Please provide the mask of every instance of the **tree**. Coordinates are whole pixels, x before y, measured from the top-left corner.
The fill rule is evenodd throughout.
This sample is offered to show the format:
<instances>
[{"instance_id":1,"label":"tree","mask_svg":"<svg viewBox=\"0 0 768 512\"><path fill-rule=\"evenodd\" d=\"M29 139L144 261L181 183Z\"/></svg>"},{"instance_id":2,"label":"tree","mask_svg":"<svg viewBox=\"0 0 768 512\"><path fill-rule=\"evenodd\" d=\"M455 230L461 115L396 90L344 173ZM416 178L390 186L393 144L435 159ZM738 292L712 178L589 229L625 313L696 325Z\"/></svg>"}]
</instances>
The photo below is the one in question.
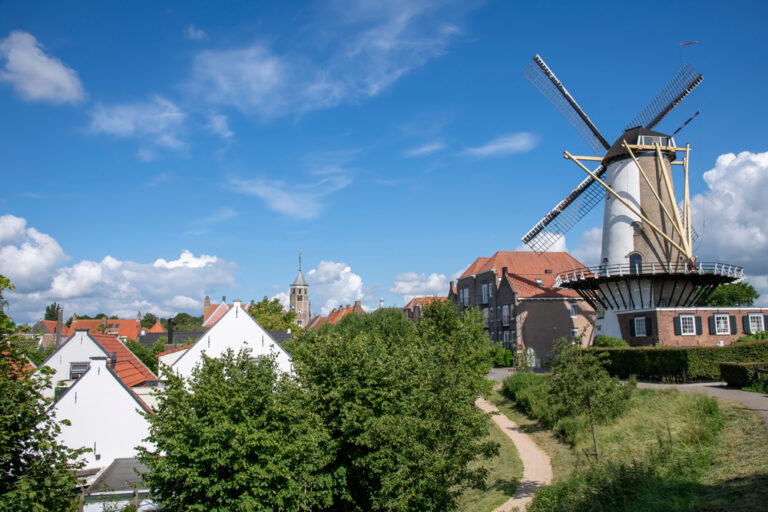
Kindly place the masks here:
<instances>
[{"instance_id":1,"label":"tree","mask_svg":"<svg viewBox=\"0 0 768 512\"><path fill-rule=\"evenodd\" d=\"M349 315L336 325L304 332L294 343L294 365L301 384L332 438L325 446L333 459L328 469L334 479L334 506L327 510L351 511L443 511L455 509L458 496L469 487L484 488L486 469L469 464L497 454L498 446L487 439L488 418L474 407L474 400L489 387L484 377L490 366L490 346L478 313L472 312L460 317L454 305L435 302L425 309L418 325L407 320L400 310L381 310L369 315Z\"/></svg>"},{"instance_id":2,"label":"tree","mask_svg":"<svg viewBox=\"0 0 768 512\"><path fill-rule=\"evenodd\" d=\"M249 314L263 327L267 330L285 330L289 328L295 331L298 327L292 324L296 317L296 313L293 311L284 312L282 306L277 298L270 301L265 296L261 301L256 302L252 300L249 305L248 310Z\"/></svg>"},{"instance_id":3,"label":"tree","mask_svg":"<svg viewBox=\"0 0 768 512\"><path fill-rule=\"evenodd\" d=\"M151 450L140 448L139 458L151 470L144 479L167 511L184 511L270 510L287 512L323 509L331 505L331 476L324 470L330 458L325 449L329 439L317 415L308 408L305 394L293 378L279 373L274 360L265 357L254 361L247 350L236 355L230 351L218 359L205 358L187 382L170 372L166 373L167 387L160 395L156 414L145 415L150 424L149 440L156 446Z\"/></svg>"},{"instance_id":4,"label":"tree","mask_svg":"<svg viewBox=\"0 0 768 512\"><path fill-rule=\"evenodd\" d=\"M181 332L195 332L203 330L202 323L203 325L203 316L192 316L186 313L178 313L173 319L174 331ZM167 331L167 322L165 322L164 325Z\"/></svg>"},{"instance_id":5,"label":"tree","mask_svg":"<svg viewBox=\"0 0 768 512\"><path fill-rule=\"evenodd\" d=\"M759 298L759 294L752 285L745 281L735 282L735 283L719 285L706 301L706 306L721 307L729 307L752 306L755 300Z\"/></svg>"},{"instance_id":6,"label":"tree","mask_svg":"<svg viewBox=\"0 0 768 512\"><path fill-rule=\"evenodd\" d=\"M56 441L61 427L49 413L52 400L44 396L43 390L50 386L51 371L45 368L34 374L34 369L26 367L26 358L11 335L15 330L15 325L0 306L0 484L0 510L60 511L71 510L73 503L72 494L77 484L75 472L82 464L75 462L83 450L71 450ZM4 305L2 290L13 288L8 279L0 275L0 304Z\"/></svg>"},{"instance_id":7,"label":"tree","mask_svg":"<svg viewBox=\"0 0 768 512\"><path fill-rule=\"evenodd\" d=\"M146 329L148 329L152 327L156 323L158 319L154 314L150 313L145 313L141 321L141 326Z\"/></svg>"},{"instance_id":8,"label":"tree","mask_svg":"<svg viewBox=\"0 0 768 512\"><path fill-rule=\"evenodd\" d=\"M593 440L595 461L599 464L599 451L595 424L617 416L624 408L634 389L630 386L623 386L616 377L612 379L605 368L607 354L581 349L578 343L572 343L563 337L555 341L555 354L550 363L553 372L551 377L549 395L557 417L574 416L586 414L589 420Z\"/></svg>"},{"instance_id":9,"label":"tree","mask_svg":"<svg viewBox=\"0 0 768 512\"><path fill-rule=\"evenodd\" d=\"M45 320L54 321L58 320L58 312L61 308L60 304L54 302L46 306L44 317Z\"/></svg>"}]
</instances>

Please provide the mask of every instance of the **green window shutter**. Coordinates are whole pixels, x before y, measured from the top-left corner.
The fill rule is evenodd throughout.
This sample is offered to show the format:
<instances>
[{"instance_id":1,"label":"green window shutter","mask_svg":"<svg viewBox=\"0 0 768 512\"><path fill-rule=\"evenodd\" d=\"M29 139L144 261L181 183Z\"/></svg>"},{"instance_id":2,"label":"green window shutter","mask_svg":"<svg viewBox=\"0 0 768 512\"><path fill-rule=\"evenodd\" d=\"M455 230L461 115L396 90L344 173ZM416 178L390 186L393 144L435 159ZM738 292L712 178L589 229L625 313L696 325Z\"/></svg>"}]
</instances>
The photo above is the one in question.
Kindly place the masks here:
<instances>
[{"instance_id":1,"label":"green window shutter","mask_svg":"<svg viewBox=\"0 0 768 512\"><path fill-rule=\"evenodd\" d=\"M634 318L632 318L629 320L630 326L630 335L632 336L636 336L635 323Z\"/></svg>"},{"instance_id":2,"label":"green window shutter","mask_svg":"<svg viewBox=\"0 0 768 512\"><path fill-rule=\"evenodd\" d=\"M645 319L646 327L646 336L652 336L652 321L650 317L646 317Z\"/></svg>"},{"instance_id":3,"label":"green window shutter","mask_svg":"<svg viewBox=\"0 0 768 512\"><path fill-rule=\"evenodd\" d=\"M695 319L695 324L696 334L699 335L703 334L702 319L700 316L696 316Z\"/></svg>"},{"instance_id":4,"label":"green window shutter","mask_svg":"<svg viewBox=\"0 0 768 512\"><path fill-rule=\"evenodd\" d=\"M708 318L709 332L709 334L713 335L716 334L716 327L715 316L711 314Z\"/></svg>"},{"instance_id":5,"label":"green window shutter","mask_svg":"<svg viewBox=\"0 0 768 512\"><path fill-rule=\"evenodd\" d=\"M748 315L746 315L742 317L743 325L743 332L746 334L752 334L751 331L750 326L749 319Z\"/></svg>"},{"instance_id":6,"label":"green window shutter","mask_svg":"<svg viewBox=\"0 0 768 512\"><path fill-rule=\"evenodd\" d=\"M738 333L737 326L736 316L732 315L729 317L730 323L730 334L736 334Z\"/></svg>"},{"instance_id":7,"label":"green window shutter","mask_svg":"<svg viewBox=\"0 0 768 512\"><path fill-rule=\"evenodd\" d=\"M674 317L674 334L678 336L682 335L680 315Z\"/></svg>"}]
</instances>

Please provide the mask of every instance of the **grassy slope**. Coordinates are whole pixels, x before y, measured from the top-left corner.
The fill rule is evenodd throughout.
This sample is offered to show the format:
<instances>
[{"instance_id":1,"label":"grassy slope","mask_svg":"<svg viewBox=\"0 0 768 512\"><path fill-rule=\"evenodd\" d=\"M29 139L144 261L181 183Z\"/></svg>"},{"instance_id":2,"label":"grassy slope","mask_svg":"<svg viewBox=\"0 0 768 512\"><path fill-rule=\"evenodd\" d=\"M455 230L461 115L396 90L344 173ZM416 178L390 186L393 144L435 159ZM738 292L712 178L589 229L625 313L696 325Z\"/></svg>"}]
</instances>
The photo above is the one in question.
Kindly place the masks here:
<instances>
[{"instance_id":1,"label":"grassy slope","mask_svg":"<svg viewBox=\"0 0 768 512\"><path fill-rule=\"evenodd\" d=\"M489 432L491 439L500 444L499 456L482 464L489 469L488 488L484 491L472 490L468 491L461 497L459 510L463 512L490 512L513 496L523 472L522 463L515 448L514 444L493 422L489 421Z\"/></svg>"}]
</instances>

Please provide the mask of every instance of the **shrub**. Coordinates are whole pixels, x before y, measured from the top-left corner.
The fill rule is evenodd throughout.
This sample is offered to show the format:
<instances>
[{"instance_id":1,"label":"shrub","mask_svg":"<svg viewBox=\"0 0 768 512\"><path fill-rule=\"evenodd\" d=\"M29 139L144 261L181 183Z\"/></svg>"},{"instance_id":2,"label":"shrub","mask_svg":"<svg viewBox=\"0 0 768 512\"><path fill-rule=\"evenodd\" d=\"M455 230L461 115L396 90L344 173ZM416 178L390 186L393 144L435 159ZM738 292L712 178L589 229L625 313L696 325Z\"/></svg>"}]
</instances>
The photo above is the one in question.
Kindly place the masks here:
<instances>
[{"instance_id":1,"label":"shrub","mask_svg":"<svg viewBox=\"0 0 768 512\"><path fill-rule=\"evenodd\" d=\"M768 361L768 341L749 341L722 347L638 347L616 348L594 348L589 350L607 353L608 371L613 375L626 378L633 374L642 380L683 382L690 381L714 381L720 379L719 362L753 362Z\"/></svg>"},{"instance_id":2,"label":"shrub","mask_svg":"<svg viewBox=\"0 0 768 512\"><path fill-rule=\"evenodd\" d=\"M629 347L629 345L624 339L603 335L599 335L594 339L593 346L596 347Z\"/></svg>"},{"instance_id":3,"label":"shrub","mask_svg":"<svg viewBox=\"0 0 768 512\"><path fill-rule=\"evenodd\" d=\"M741 388L748 386L752 381L757 369L768 370L768 362L750 362L746 363L740 362L727 362L719 364L721 377L729 386Z\"/></svg>"},{"instance_id":4,"label":"shrub","mask_svg":"<svg viewBox=\"0 0 768 512\"><path fill-rule=\"evenodd\" d=\"M493 362L494 366L499 367L508 367L512 366L513 359L513 355L511 350L505 349L500 346L495 346L493 349Z\"/></svg>"},{"instance_id":5,"label":"shrub","mask_svg":"<svg viewBox=\"0 0 768 512\"><path fill-rule=\"evenodd\" d=\"M548 404L548 393L547 384L550 376L545 375L535 374L531 372L524 372L520 373L515 373L503 381L502 394L508 399L514 403L515 407L531 417L542 420L545 424L553 425L557 419L551 414Z\"/></svg>"}]
</instances>

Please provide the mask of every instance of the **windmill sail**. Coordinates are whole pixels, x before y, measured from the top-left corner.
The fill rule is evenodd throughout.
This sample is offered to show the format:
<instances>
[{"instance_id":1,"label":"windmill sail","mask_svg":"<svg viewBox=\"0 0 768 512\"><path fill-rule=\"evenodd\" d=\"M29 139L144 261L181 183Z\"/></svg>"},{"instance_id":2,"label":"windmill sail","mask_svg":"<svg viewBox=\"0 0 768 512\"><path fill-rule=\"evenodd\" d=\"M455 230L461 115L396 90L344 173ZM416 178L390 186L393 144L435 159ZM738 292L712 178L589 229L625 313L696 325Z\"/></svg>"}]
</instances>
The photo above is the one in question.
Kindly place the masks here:
<instances>
[{"instance_id":1,"label":"windmill sail","mask_svg":"<svg viewBox=\"0 0 768 512\"><path fill-rule=\"evenodd\" d=\"M536 55L531 63L521 73L555 106L593 150L595 154L600 154L611 147L591 120L539 55Z\"/></svg>"},{"instance_id":2,"label":"windmill sail","mask_svg":"<svg viewBox=\"0 0 768 512\"><path fill-rule=\"evenodd\" d=\"M625 126L625 130L639 126L643 126L651 130L694 89L702 82L703 78L689 63L685 63L681 69L653 100L629 123Z\"/></svg>"}]
</instances>

